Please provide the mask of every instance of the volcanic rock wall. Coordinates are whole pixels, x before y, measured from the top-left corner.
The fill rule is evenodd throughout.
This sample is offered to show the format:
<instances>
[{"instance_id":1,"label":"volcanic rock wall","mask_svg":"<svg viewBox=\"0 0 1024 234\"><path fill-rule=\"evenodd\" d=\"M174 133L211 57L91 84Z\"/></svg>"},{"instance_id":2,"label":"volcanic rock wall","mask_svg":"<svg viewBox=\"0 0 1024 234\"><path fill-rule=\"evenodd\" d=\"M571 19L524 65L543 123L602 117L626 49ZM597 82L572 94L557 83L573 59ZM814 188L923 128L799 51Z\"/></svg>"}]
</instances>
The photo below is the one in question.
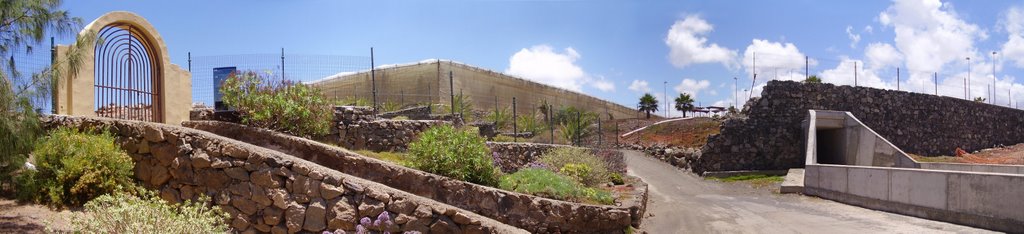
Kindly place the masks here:
<instances>
[{"instance_id":1,"label":"volcanic rock wall","mask_svg":"<svg viewBox=\"0 0 1024 234\"><path fill-rule=\"evenodd\" d=\"M702 149L702 154L693 167L694 172L746 170L776 170L803 166L805 154L805 135L802 131L801 122L807 117L809 109L824 110L849 111L869 127L906 152L929 156L953 154L957 147L970 151L1001 145L1008 145L1024 142L1024 111L1016 109L948 97L902 91L885 90L863 87L837 86L829 84L807 84L790 81L770 81L759 99L753 101L746 111L748 118L727 120L721 128L721 133L711 137Z\"/></svg>"}]
</instances>

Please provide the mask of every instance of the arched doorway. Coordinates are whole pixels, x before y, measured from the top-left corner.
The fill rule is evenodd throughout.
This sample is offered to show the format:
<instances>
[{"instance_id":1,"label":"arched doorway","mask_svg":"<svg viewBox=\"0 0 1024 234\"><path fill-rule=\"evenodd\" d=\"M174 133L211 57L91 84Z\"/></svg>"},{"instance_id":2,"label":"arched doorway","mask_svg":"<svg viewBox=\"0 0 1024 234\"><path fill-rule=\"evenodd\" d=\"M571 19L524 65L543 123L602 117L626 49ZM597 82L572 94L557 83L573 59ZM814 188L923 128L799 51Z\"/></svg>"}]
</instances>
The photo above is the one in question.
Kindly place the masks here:
<instances>
[{"instance_id":1,"label":"arched doorway","mask_svg":"<svg viewBox=\"0 0 1024 234\"><path fill-rule=\"evenodd\" d=\"M177 124L188 120L192 104L191 85L191 74L177 65L170 63L167 47L161 36L147 20L134 13L122 11L115 11L103 15L89 24L80 32L79 36L93 36L98 39L92 49L87 48L81 51L81 64L77 72L68 72L59 77L54 91L55 113L67 115L94 116ZM56 49L55 66L68 66L58 61L68 61L67 54L76 45L57 45Z\"/></svg>"},{"instance_id":2,"label":"arched doorway","mask_svg":"<svg viewBox=\"0 0 1024 234\"><path fill-rule=\"evenodd\" d=\"M94 96L97 116L113 118L157 122L162 122L161 113L154 110L161 110L163 96L161 90L162 71L153 44L139 28L127 23L115 23L106 26L97 33L97 42L95 46L94 67Z\"/></svg>"}]
</instances>

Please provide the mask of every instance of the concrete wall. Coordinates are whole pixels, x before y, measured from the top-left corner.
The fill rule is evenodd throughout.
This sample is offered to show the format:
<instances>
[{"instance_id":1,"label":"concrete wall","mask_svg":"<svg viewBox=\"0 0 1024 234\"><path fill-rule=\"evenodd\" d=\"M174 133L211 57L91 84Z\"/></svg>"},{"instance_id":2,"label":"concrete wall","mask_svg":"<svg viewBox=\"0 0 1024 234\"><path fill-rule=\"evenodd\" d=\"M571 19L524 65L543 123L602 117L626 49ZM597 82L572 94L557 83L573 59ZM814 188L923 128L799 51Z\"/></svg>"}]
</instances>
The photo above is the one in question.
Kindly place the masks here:
<instances>
[{"instance_id":1,"label":"concrete wall","mask_svg":"<svg viewBox=\"0 0 1024 234\"><path fill-rule=\"evenodd\" d=\"M620 205L615 206L583 204L556 200L527 195L474 184L412 169L357 154L344 149L327 145L306 139L231 123L208 121L185 122L186 126L283 152L345 173L468 210L495 220L538 233L615 233L624 231L629 226L639 227L645 209L647 194L646 185L642 183L634 184L637 192L630 196L619 198Z\"/></svg>"},{"instance_id":2,"label":"concrete wall","mask_svg":"<svg viewBox=\"0 0 1024 234\"><path fill-rule=\"evenodd\" d=\"M1001 231L1010 232L1024 232L1024 203L1020 199L1024 191L1024 179L1024 175L999 174L874 167L815 164L805 166L804 194L812 195L868 208Z\"/></svg>"},{"instance_id":3,"label":"concrete wall","mask_svg":"<svg viewBox=\"0 0 1024 234\"><path fill-rule=\"evenodd\" d=\"M510 108L512 96L517 98L517 108L522 111L534 109L545 101L557 107L576 106L597 113L608 113L617 118L632 118L637 115L634 109L600 99L584 94L553 87L492 71L449 61L428 60L420 63L375 69L379 101L390 101L408 104L427 102L450 104L449 71L454 74L453 84L456 95L461 93L472 98L474 108L487 111L493 110L495 106L495 97L497 97L497 105L502 108ZM337 75L311 84L321 87L328 96L346 97L357 96L369 99L371 94L370 75L368 71L358 73Z\"/></svg>"},{"instance_id":4,"label":"concrete wall","mask_svg":"<svg viewBox=\"0 0 1024 234\"><path fill-rule=\"evenodd\" d=\"M394 224L370 229L378 231L414 231L440 233L527 233L520 229L509 226L471 212L356 177L298 158L197 130L164 124L90 117L51 116L44 121L48 129L64 126L90 131L97 129L107 129L117 137L118 141L135 162L134 174L146 187L159 191L161 198L173 202L197 198L202 194L211 197L216 204L230 215L230 226L237 232L247 233L262 232L284 233L333 231L337 229L353 231L360 218L367 217L374 219L387 210Z\"/></svg>"},{"instance_id":5,"label":"concrete wall","mask_svg":"<svg viewBox=\"0 0 1024 234\"><path fill-rule=\"evenodd\" d=\"M827 84L807 84L790 81L770 81L759 98L751 101L745 111L747 118L726 120L720 134L710 137L707 144L702 148L702 154L693 167L694 172L745 170L776 170L803 166L805 136L801 129L808 110L825 110L848 111L905 152L928 156L953 154L957 147L970 151L1001 145L1009 145L1024 142L1024 111L954 98L902 91L884 90L862 87L838 86Z\"/></svg>"},{"instance_id":6,"label":"concrete wall","mask_svg":"<svg viewBox=\"0 0 1024 234\"><path fill-rule=\"evenodd\" d=\"M1024 174L1024 166L1018 165L1004 165L982 164L947 163L940 163L918 162L920 168L924 169L956 171L975 172L1005 173L1008 174Z\"/></svg>"},{"instance_id":7,"label":"concrete wall","mask_svg":"<svg viewBox=\"0 0 1024 234\"><path fill-rule=\"evenodd\" d=\"M162 95L159 101L162 109L154 111L162 117L162 123L177 124L189 120L189 113L192 103L191 74L177 65L170 63L167 47L160 35L150 23L140 16L131 12L121 11L115 11L103 15L89 24L78 35L84 36L90 33L96 33L106 26L115 23L127 23L138 28L156 48L156 51L150 51L158 61L160 72L160 83L162 90L155 90ZM65 73L65 77L58 77L57 87L53 96L55 100L54 112L59 114L89 116L96 116L95 95L95 85L94 48L83 49L81 58L83 62L75 76L71 76L71 72ZM72 46L60 45L57 49L56 61L67 61L66 53Z\"/></svg>"},{"instance_id":8,"label":"concrete wall","mask_svg":"<svg viewBox=\"0 0 1024 234\"><path fill-rule=\"evenodd\" d=\"M806 124L807 142L804 181L804 193L859 206L931 219L1011 232L1024 232L1024 203L1017 200L1024 192L1024 175L1019 174L1024 167L1015 166L946 164L940 163L919 164L849 113L845 112L810 110ZM927 168L965 170L1001 170L1011 174L979 172L917 169L918 167ZM839 139L822 141L822 132L839 132ZM840 150L821 150L834 147Z\"/></svg>"},{"instance_id":9,"label":"concrete wall","mask_svg":"<svg viewBox=\"0 0 1024 234\"><path fill-rule=\"evenodd\" d=\"M814 163L848 165L915 168L920 167L912 159L898 148L869 128L848 112L809 110L807 126L807 164Z\"/></svg>"}]
</instances>

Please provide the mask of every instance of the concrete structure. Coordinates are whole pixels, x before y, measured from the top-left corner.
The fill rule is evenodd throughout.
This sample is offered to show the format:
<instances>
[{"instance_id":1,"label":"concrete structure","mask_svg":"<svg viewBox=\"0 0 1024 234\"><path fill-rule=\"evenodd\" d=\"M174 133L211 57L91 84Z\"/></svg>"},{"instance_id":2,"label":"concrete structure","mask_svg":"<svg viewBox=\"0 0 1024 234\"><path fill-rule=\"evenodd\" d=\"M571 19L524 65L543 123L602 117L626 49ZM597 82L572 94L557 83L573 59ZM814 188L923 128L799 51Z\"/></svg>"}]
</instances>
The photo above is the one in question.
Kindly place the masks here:
<instances>
[{"instance_id":1,"label":"concrete structure","mask_svg":"<svg viewBox=\"0 0 1024 234\"><path fill-rule=\"evenodd\" d=\"M616 118L633 118L637 116L637 110L585 94L558 88L484 69L451 61L427 60L419 63L379 67L372 71L376 81L377 96L378 102L395 102L403 104L428 103L450 104L450 96L453 89L456 94L462 94L471 98L474 109L489 111L494 109L496 105L501 108L511 108L512 98L517 98L517 108L520 113L534 110L545 102L558 108L562 107L575 106L598 114L607 113ZM371 80L371 70L352 73L342 73L309 83L321 88L327 96L341 99L351 97L371 100L373 87ZM449 72L453 75L452 84L449 83Z\"/></svg>"},{"instance_id":2,"label":"concrete structure","mask_svg":"<svg viewBox=\"0 0 1024 234\"><path fill-rule=\"evenodd\" d=\"M157 120L162 123L177 124L188 120L192 97L191 90L191 74L178 66L171 63L166 45L153 26L145 19L134 13L122 11L114 11L106 14L93 21L79 33L80 37L94 36L103 28L114 24L123 25L129 25L140 31L145 40L152 44L154 51L149 51L151 58L156 61L158 66L153 68L159 85L156 91L160 94L155 103L159 110L152 110L156 116L161 116ZM80 69L76 72L65 72L63 77L59 77L53 96L55 100L54 112L58 114L86 116L96 116L95 89L96 79L94 62L96 61L95 50L90 46L82 49ZM56 65L66 68L68 57L67 52L75 47L75 45L59 45L56 49Z\"/></svg>"},{"instance_id":3,"label":"concrete structure","mask_svg":"<svg viewBox=\"0 0 1024 234\"><path fill-rule=\"evenodd\" d=\"M946 164L942 163L918 163L862 123L849 112L821 111L810 110L805 126L807 136L804 193L863 207L931 219L1008 232L1024 232L1024 203L1020 199L1024 194L1024 176L1020 173L1024 166ZM1006 171L1001 173L991 171Z\"/></svg>"}]
</instances>

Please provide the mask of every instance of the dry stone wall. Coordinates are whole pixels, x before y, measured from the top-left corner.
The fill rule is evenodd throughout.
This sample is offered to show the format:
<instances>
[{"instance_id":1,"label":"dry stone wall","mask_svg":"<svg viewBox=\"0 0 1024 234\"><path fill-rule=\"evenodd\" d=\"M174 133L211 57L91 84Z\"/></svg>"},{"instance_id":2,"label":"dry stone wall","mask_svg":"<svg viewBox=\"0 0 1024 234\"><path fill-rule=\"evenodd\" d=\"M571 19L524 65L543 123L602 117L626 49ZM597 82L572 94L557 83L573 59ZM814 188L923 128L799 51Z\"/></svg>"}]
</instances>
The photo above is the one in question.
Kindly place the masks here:
<instances>
[{"instance_id":1,"label":"dry stone wall","mask_svg":"<svg viewBox=\"0 0 1024 234\"><path fill-rule=\"evenodd\" d=\"M162 124L101 118L56 116L51 116L44 121L48 127L66 126L85 130L106 129L114 134L135 162L135 176L148 188L157 190L163 199L174 202L198 198L201 194L211 197L214 203L231 215L230 225L235 231L245 233L264 232L281 233L314 232L341 229L352 231L361 217L377 218L386 211L392 223L379 226L372 230L393 232L404 231L415 231L435 233L526 233L521 230L461 209L339 172L298 158L197 130Z\"/></svg>"},{"instance_id":2,"label":"dry stone wall","mask_svg":"<svg viewBox=\"0 0 1024 234\"><path fill-rule=\"evenodd\" d=\"M375 121L360 121L351 124L338 126L339 132L340 145L346 148L353 149L365 149L377 152L382 151L406 151L410 143L417 138L420 133L434 126L450 124L450 122L434 120L377 120Z\"/></svg>"},{"instance_id":3,"label":"dry stone wall","mask_svg":"<svg viewBox=\"0 0 1024 234\"><path fill-rule=\"evenodd\" d=\"M807 84L790 81L772 81L765 87L761 98L753 101L745 111L748 118L726 120L721 129L721 133L710 137L693 169L697 173L709 171L756 170L777 170L803 166L805 141L801 123L806 117L809 109L824 110L849 111L869 127L906 152L923 155L951 155L957 147L970 151L1001 145L1008 145L1024 142L1024 111L1016 109L942 96L862 87L838 86L827 84Z\"/></svg>"},{"instance_id":4,"label":"dry stone wall","mask_svg":"<svg viewBox=\"0 0 1024 234\"><path fill-rule=\"evenodd\" d=\"M211 132L222 136L273 149L311 161L335 170L458 207L535 233L620 233L630 226L639 227L646 204L647 188L642 182L635 185L638 192L631 197L621 199L621 204L614 206L581 204L550 199L506 191L457 180L400 166L306 139L236 124L211 121L193 121L184 123L185 126Z\"/></svg>"}]
</instances>

